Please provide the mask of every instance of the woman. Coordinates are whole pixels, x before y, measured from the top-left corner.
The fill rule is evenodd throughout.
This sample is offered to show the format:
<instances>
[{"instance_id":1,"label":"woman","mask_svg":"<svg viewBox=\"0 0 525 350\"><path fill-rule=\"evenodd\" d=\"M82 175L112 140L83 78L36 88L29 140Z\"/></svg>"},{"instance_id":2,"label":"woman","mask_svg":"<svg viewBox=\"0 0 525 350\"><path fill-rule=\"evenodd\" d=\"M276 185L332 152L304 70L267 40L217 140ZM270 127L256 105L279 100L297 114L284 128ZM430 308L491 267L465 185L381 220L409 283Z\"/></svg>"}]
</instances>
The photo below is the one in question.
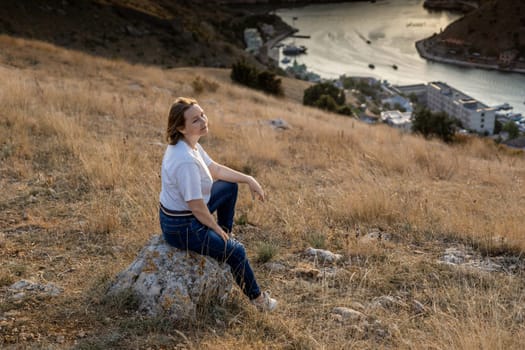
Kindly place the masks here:
<instances>
[{"instance_id":1,"label":"woman","mask_svg":"<svg viewBox=\"0 0 525 350\"><path fill-rule=\"evenodd\" d=\"M200 138L208 133L208 120L202 109L194 99L179 97L171 106L168 119L167 136L168 145L162 162L161 176L162 184L160 196L160 223L164 238L171 245L180 249L189 250L212 257L221 262L225 262L229 264L236 281L244 293L259 310L272 311L277 306L277 301L271 297L269 292L261 293L248 259L243 244L229 237L232 230L238 187L237 183L247 183L250 189L260 200L264 200L264 191L254 178L214 162L207 154L198 142ZM217 210L217 222L212 215Z\"/></svg>"}]
</instances>

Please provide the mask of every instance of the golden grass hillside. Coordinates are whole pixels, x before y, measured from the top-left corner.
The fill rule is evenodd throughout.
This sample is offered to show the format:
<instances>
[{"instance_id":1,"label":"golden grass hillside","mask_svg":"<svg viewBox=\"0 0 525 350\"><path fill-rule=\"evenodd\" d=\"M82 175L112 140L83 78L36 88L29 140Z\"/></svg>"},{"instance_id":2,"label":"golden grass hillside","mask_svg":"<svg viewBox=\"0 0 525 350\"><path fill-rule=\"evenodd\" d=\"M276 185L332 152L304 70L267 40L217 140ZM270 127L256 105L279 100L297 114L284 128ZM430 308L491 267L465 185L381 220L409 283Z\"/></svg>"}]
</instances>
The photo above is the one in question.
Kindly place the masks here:
<instances>
[{"instance_id":1,"label":"golden grass hillside","mask_svg":"<svg viewBox=\"0 0 525 350\"><path fill-rule=\"evenodd\" d=\"M313 109L298 104L305 83L283 79L288 98L278 99L230 83L227 70L187 68L165 70L97 58L38 42L0 36L0 231L0 346L7 349L391 349L519 349L525 336L524 280L525 222L525 160L523 154L501 149L480 139L452 146ZM236 234L245 244L263 288L269 288L281 304L275 314L258 314L238 291L226 305L203 310L195 324L176 324L164 319L148 319L134 312L132 297L108 300L103 293L116 273L127 266L152 234L159 234L158 215L159 169L165 145L163 139L168 108L176 96L195 96L210 118L210 135L202 142L210 155L219 162L254 175L267 191L268 201L254 203L243 186L238 206ZM56 297L8 298L8 286L22 279L55 284L64 290ZM474 267L446 265L440 261L446 249L463 247L483 261L497 261L503 268L495 273ZM303 251L309 247L323 248L343 255L343 261L328 269L303 257ZM332 310L338 306L351 307L363 313L367 319L356 324L333 317ZM281 117L292 127L287 130L274 130L267 121ZM263 263L267 259L285 267L274 271ZM389 239L364 239L372 231ZM377 300L392 301L378 306Z\"/></svg>"}]
</instances>

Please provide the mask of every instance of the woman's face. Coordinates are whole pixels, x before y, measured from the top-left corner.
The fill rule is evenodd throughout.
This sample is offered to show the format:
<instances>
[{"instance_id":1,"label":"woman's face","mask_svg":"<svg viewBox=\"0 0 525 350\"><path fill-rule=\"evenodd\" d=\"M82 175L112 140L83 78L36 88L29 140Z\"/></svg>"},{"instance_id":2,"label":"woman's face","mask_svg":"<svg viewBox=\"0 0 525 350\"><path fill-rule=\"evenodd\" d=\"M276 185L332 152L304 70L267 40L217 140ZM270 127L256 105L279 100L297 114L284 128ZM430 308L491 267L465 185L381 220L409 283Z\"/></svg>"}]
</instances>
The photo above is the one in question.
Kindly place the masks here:
<instances>
[{"instance_id":1,"label":"woman's face","mask_svg":"<svg viewBox=\"0 0 525 350\"><path fill-rule=\"evenodd\" d=\"M186 138L198 138L207 134L208 132L208 119L199 105L193 105L184 112L185 124L183 129L179 130Z\"/></svg>"}]
</instances>

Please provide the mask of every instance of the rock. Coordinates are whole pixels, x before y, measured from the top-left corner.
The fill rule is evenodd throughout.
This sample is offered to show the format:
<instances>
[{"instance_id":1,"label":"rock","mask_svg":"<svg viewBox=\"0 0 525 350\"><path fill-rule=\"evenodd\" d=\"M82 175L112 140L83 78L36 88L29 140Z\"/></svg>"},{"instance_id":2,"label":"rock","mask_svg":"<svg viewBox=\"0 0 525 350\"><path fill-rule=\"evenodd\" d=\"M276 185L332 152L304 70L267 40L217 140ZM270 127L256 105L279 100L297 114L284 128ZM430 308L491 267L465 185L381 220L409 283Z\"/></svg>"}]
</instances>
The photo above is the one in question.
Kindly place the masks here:
<instances>
[{"instance_id":1,"label":"rock","mask_svg":"<svg viewBox=\"0 0 525 350\"><path fill-rule=\"evenodd\" d=\"M423 313L426 311L426 307L420 302L418 300L414 299L412 302L412 308L414 312L414 313L419 314Z\"/></svg>"},{"instance_id":2,"label":"rock","mask_svg":"<svg viewBox=\"0 0 525 350\"><path fill-rule=\"evenodd\" d=\"M375 298L371 303L370 306L373 308L377 308L379 307L387 309L394 309L399 308L407 306L406 305L403 301L396 297L386 295Z\"/></svg>"},{"instance_id":3,"label":"rock","mask_svg":"<svg viewBox=\"0 0 525 350\"><path fill-rule=\"evenodd\" d=\"M290 128L288 123L285 121L281 119L273 119L271 120L270 121L270 125L276 129L288 129Z\"/></svg>"},{"instance_id":4,"label":"rock","mask_svg":"<svg viewBox=\"0 0 525 350\"><path fill-rule=\"evenodd\" d=\"M223 303L228 297L232 289L233 281L229 266L225 264L219 264L215 259L190 252L182 251L168 245L160 235L155 235L141 251L133 263L125 270L120 273L108 291L109 295L116 295L120 292L132 291L137 298L140 311L152 316L165 315L173 319L195 319L197 307L212 303Z\"/></svg>"},{"instance_id":5,"label":"rock","mask_svg":"<svg viewBox=\"0 0 525 350\"><path fill-rule=\"evenodd\" d=\"M347 307L336 307L332 310L332 314L341 316L339 317L335 316L332 318L336 319L340 319L343 321L359 321L365 319L366 317L363 313Z\"/></svg>"},{"instance_id":6,"label":"rock","mask_svg":"<svg viewBox=\"0 0 525 350\"><path fill-rule=\"evenodd\" d=\"M273 272L285 272L287 269L287 267L283 264L279 262L268 262L263 265L266 269L267 269Z\"/></svg>"},{"instance_id":7,"label":"rock","mask_svg":"<svg viewBox=\"0 0 525 350\"><path fill-rule=\"evenodd\" d=\"M342 259L342 255L333 253L327 250L313 248L311 247L310 247L305 250L305 255L321 262L333 263L337 262Z\"/></svg>"},{"instance_id":8,"label":"rock","mask_svg":"<svg viewBox=\"0 0 525 350\"><path fill-rule=\"evenodd\" d=\"M452 265L456 265L464 263L470 256L463 250L453 247L451 248L447 248L442 258L443 261L448 264Z\"/></svg>"},{"instance_id":9,"label":"rock","mask_svg":"<svg viewBox=\"0 0 525 350\"><path fill-rule=\"evenodd\" d=\"M25 298L28 296L40 295L51 296L57 296L62 293L62 289L51 283L45 284L46 285L33 282L26 280L21 280L14 283L8 288L8 292L10 299L15 300L20 300Z\"/></svg>"},{"instance_id":10,"label":"rock","mask_svg":"<svg viewBox=\"0 0 525 350\"><path fill-rule=\"evenodd\" d=\"M363 243L368 243L380 241L390 241L391 239L391 234L386 232L383 232L378 230L374 230L361 237L359 240Z\"/></svg>"},{"instance_id":11,"label":"rock","mask_svg":"<svg viewBox=\"0 0 525 350\"><path fill-rule=\"evenodd\" d=\"M292 271L297 277L305 279L317 279L320 273L320 270L312 268L307 268L297 267L299 268L294 268Z\"/></svg>"}]
</instances>

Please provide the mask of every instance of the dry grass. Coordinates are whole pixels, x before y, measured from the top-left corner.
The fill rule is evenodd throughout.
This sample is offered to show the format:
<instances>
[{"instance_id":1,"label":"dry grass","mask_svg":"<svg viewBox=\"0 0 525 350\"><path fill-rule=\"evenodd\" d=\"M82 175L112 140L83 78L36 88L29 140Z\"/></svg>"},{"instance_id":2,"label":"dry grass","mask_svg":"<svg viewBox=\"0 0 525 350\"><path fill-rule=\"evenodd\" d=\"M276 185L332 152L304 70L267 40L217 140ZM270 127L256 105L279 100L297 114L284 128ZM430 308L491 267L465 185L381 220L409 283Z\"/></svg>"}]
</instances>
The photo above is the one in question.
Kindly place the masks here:
<instances>
[{"instance_id":1,"label":"dry grass","mask_svg":"<svg viewBox=\"0 0 525 350\"><path fill-rule=\"evenodd\" d=\"M283 79L288 98L277 99L230 83L226 70L192 68L165 70L100 59L44 44L1 36L0 41L0 120L1 248L0 283L2 302L0 309L0 344L7 348L61 348L98 349L162 348L217 349L235 348L336 349L344 348L475 349L519 348L524 335L523 270L508 274L454 268L437 262L446 247L459 242L467 243L485 254L520 254L525 251L524 191L525 161L522 154L507 153L479 139L452 146L400 133L385 126L370 126L354 120L298 105L300 87L296 81ZM241 187L237 231L247 247L262 285L270 288L282 303L274 315L257 314L241 295L235 295L227 306L202 310L202 319L193 325L173 325L162 319L145 319L133 312L133 300L125 296L111 303L104 299L104 290L114 274L126 266L150 236L159 232L157 217L160 166L167 109L175 96L196 94L211 120L211 134L202 143L215 160L256 176L269 195L266 203L253 203L247 191ZM291 272L269 272L255 260L279 261L291 267L320 268L299 254L310 245L344 254L337 275L312 280L301 278ZM22 278L60 285L65 291L59 297L11 303L4 298L5 287ZM334 306L350 306L360 302L369 322L368 329L334 321L329 314ZM358 229L363 235L375 228L392 234L393 241L365 243L355 236ZM397 306L376 308L370 306L375 297L391 295L401 300ZM275 130L268 125L269 119L284 118L292 127L287 130ZM414 299L426 306L424 312L414 311Z\"/></svg>"}]
</instances>

